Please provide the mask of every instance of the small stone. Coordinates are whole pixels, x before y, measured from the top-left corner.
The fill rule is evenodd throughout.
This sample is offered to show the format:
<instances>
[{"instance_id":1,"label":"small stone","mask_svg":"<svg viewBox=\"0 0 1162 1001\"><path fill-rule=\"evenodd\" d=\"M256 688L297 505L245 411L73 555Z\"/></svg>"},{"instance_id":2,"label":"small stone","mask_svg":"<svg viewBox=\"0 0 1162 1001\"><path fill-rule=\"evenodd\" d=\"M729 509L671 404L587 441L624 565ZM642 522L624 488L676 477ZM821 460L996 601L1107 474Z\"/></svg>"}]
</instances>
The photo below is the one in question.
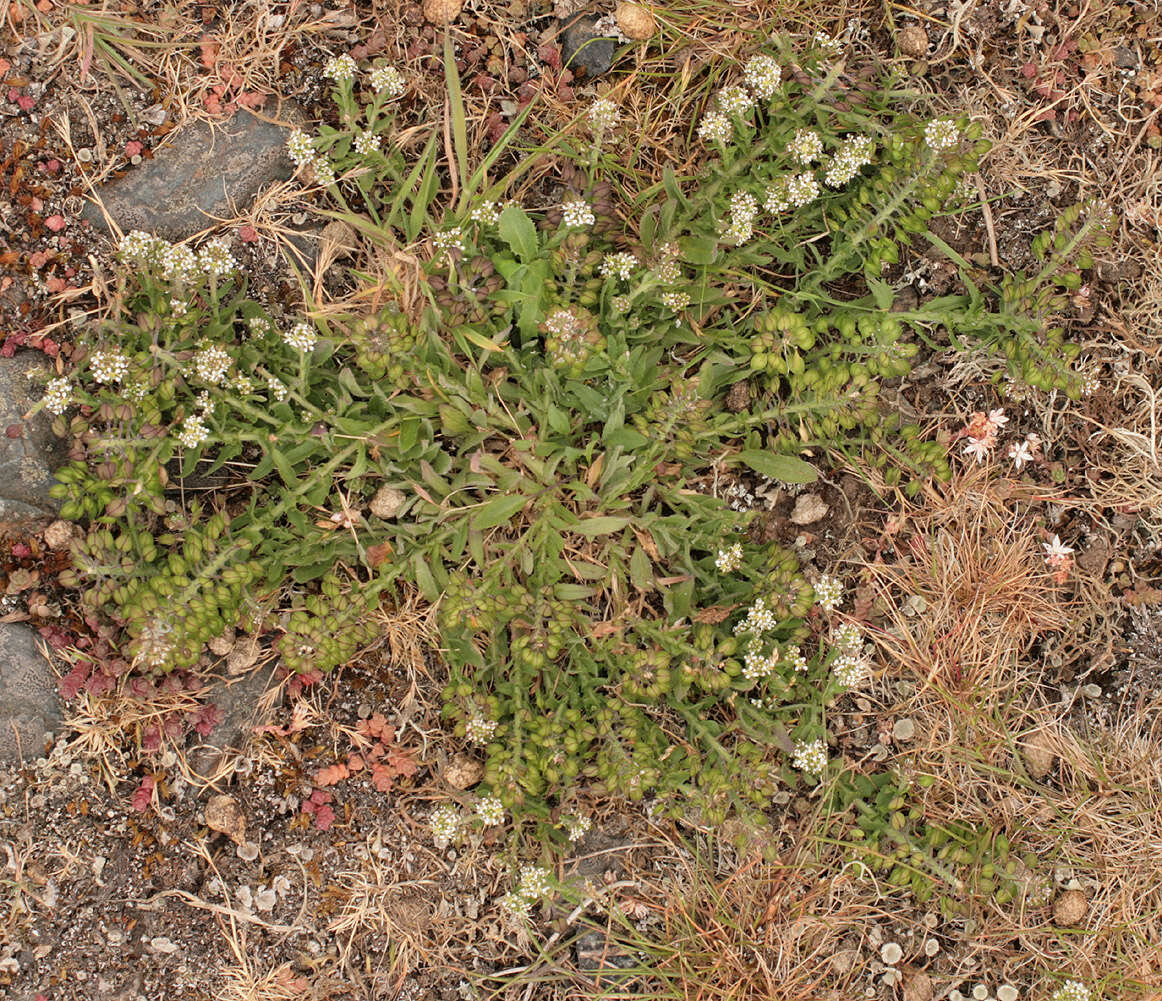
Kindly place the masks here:
<instances>
[{"instance_id":1,"label":"small stone","mask_svg":"<svg viewBox=\"0 0 1162 1001\"><path fill-rule=\"evenodd\" d=\"M1079 890L1069 890L1059 895L1053 906L1053 916L1055 924L1061 927L1074 927L1078 926L1086 914L1088 907L1088 900L1083 892Z\"/></svg>"},{"instance_id":2,"label":"small stone","mask_svg":"<svg viewBox=\"0 0 1162 1001\"><path fill-rule=\"evenodd\" d=\"M466 752L461 752L452 756L443 770L443 778L453 788L459 790L466 790L476 785L482 780L484 773L484 764Z\"/></svg>"},{"instance_id":3,"label":"small stone","mask_svg":"<svg viewBox=\"0 0 1162 1001\"><path fill-rule=\"evenodd\" d=\"M1025 739L1021 745L1022 756L1029 776L1035 780L1040 781L1047 777L1052 770L1056 760L1056 754L1048 732L1043 730L1035 732Z\"/></svg>"},{"instance_id":4,"label":"small stone","mask_svg":"<svg viewBox=\"0 0 1162 1001\"><path fill-rule=\"evenodd\" d=\"M902 718L895 721L892 731L893 740L900 742L906 742L912 740L915 735L915 725L913 720L909 718Z\"/></svg>"},{"instance_id":5,"label":"small stone","mask_svg":"<svg viewBox=\"0 0 1162 1001\"><path fill-rule=\"evenodd\" d=\"M283 702L283 688L277 687L277 697L272 701L267 700L267 689L277 664L252 672L228 683L217 678L206 700L216 704L224 718L190 755L190 764L194 772L203 777L212 778L229 763L227 759L229 751L244 752L255 728L268 720L268 715ZM245 646L245 640L237 645Z\"/></svg>"},{"instance_id":6,"label":"small stone","mask_svg":"<svg viewBox=\"0 0 1162 1001\"><path fill-rule=\"evenodd\" d=\"M259 854L259 848L256 843L247 842L237 845L236 854L241 860L249 862L256 860Z\"/></svg>"},{"instance_id":7,"label":"small stone","mask_svg":"<svg viewBox=\"0 0 1162 1001\"><path fill-rule=\"evenodd\" d=\"M223 633L213 638L209 641L208 646L211 652L218 656L227 656L233 648L235 643L235 632L233 628L229 628Z\"/></svg>"},{"instance_id":8,"label":"small stone","mask_svg":"<svg viewBox=\"0 0 1162 1001\"><path fill-rule=\"evenodd\" d=\"M252 635L244 635L235 639L226 655L226 668L229 675L234 676L244 673L258 660L261 650L258 638Z\"/></svg>"},{"instance_id":9,"label":"small stone","mask_svg":"<svg viewBox=\"0 0 1162 1001\"><path fill-rule=\"evenodd\" d=\"M205 806L205 820L208 827L217 832L225 834L239 846L244 842L246 825L245 816L237 801L231 796L223 794L211 797Z\"/></svg>"},{"instance_id":10,"label":"small stone","mask_svg":"<svg viewBox=\"0 0 1162 1001\"><path fill-rule=\"evenodd\" d=\"M286 133L298 117L292 107L284 124L274 123L241 111L226 122L214 126L198 121L175 132L150 160L97 190L107 212L124 233L138 228L171 240L182 240L204 229L218 218L231 218L248 207L259 190L274 181L290 178L293 167L285 148ZM96 227L105 227L100 205L88 202L80 214Z\"/></svg>"},{"instance_id":11,"label":"small stone","mask_svg":"<svg viewBox=\"0 0 1162 1001\"><path fill-rule=\"evenodd\" d=\"M150 941L150 947L152 951L161 954L172 954L178 951L179 946L166 936L155 936Z\"/></svg>"},{"instance_id":12,"label":"small stone","mask_svg":"<svg viewBox=\"0 0 1162 1001\"><path fill-rule=\"evenodd\" d=\"M61 719L56 676L48 659L42 654L36 633L23 623L0 624L0 765L18 765L22 759L34 759L43 753L45 733L56 729Z\"/></svg>"},{"instance_id":13,"label":"small stone","mask_svg":"<svg viewBox=\"0 0 1162 1001\"><path fill-rule=\"evenodd\" d=\"M463 5L463 0L424 0L423 7L423 13L426 20L434 25L443 26L455 21L461 12Z\"/></svg>"},{"instance_id":14,"label":"small stone","mask_svg":"<svg viewBox=\"0 0 1162 1001\"><path fill-rule=\"evenodd\" d=\"M1102 690L1098 684L1089 683L1082 687L1081 692L1085 697L1091 699L1100 698L1102 694Z\"/></svg>"},{"instance_id":15,"label":"small stone","mask_svg":"<svg viewBox=\"0 0 1162 1001\"><path fill-rule=\"evenodd\" d=\"M1115 66L1122 69L1134 69L1138 67L1139 63L1137 53L1131 48L1124 46L1114 46L1114 56Z\"/></svg>"},{"instance_id":16,"label":"small stone","mask_svg":"<svg viewBox=\"0 0 1162 1001\"><path fill-rule=\"evenodd\" d=\"M647 40L653 36L656 30L656 22L653 15L647 8L640 4L632 2L620 2L615 9L615 19L619 29L625 37L637 41Z\"/></svg>"},{"instance_id":17,"label":"small stone","mask_svg":"<svg viewBox=\"0 0 1162 1001\"><path fill-rule=\"evenodd\" d=\"M44 530L43 537L46 545L54 551L68 548L74 539L79 537L80 531L73 523L58 519L49 524Z\"/></svg>"},{"instance_id":18,"label":"small stone","mask_svg":"<svg viewBox=\"0 0 1162 1001\"><path fill-rule=\"evenodd\" d=\"M41 398L44 381L52 375L45 363L45 356L32 352L23 352L11 358L0 358L0 427L19 429L16 437L0 436L0 521L14 521L56 515L60 502L48 493L54 484L53 471L66 459L64 442L51 432L52 416L45 409L25 421L24 416Z\"/></svg>"},{"instance_id":19,"label":"small stone","mask_svg":"<svg viewBox=\"0 0 1162 1001\"><path fill-rule=\"evenodd\" d=\"M797 499L790 517L792 523L801 526L811 524L820 520L828 513L830 507L816 494L802 494Z\"/></svg>"},{"instance_id":20,"label":"small stone","mask_svg":"<svg viewBox=\"0 0 1162 1001\"><path fill-rule=\"evenodd\" d=\"M406 495L398 489L386 485L379 488L370 503L370 512L376 517L386 520L396 517L406 501Z\"/></svg>"},{"instance_id":21,"label":"small stone","mask_svg":"<svg viewBox=\"0 0 1162 1001\"><path fill-rule=\"evenodd\" d=\"M926 56L929 45L929 38L924 28L916 25L912 25L902 29L897 35L896 40L897 46L902 55L914 59L921 59Z\"/></svg>"},{"instance_id":22,"label":"small stone","mask_svg":"<svg viewBox=\"0 0 1162 1001\"><path fill-rule=\"evenodd\" d=\"M603 75L611 69L617 45L614 39L600 33L596 28L599 19L592 15L585 15L570 20L565 27L562 40L562 61L577 76L589 80Z\"/></svg>"},{"instance_id":23,"label":"small stone","mask_svg":"<svg viewBox=\"0 0 1162 1001\"><path fill-rule=\"evenodd\" d=\"M725 403L727 410L733 413L739 413L749 409L751 396L749 384L745 379L732 385L726 394Z\"/></svg>"}]
</instances>

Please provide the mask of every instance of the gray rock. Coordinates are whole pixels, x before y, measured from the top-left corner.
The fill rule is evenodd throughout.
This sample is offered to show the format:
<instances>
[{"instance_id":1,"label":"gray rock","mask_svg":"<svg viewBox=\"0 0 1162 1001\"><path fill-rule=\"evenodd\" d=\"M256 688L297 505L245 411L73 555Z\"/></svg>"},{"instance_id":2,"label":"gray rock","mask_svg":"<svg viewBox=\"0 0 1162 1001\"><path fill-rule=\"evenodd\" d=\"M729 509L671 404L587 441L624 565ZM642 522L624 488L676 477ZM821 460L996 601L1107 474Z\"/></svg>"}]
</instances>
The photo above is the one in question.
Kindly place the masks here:
<instances>
[{"instance_id":1,"label":"gray rock","mask_svg":"<svg viewBox=\"0 0 1162 1001\"><path fill-rule=\"evenodd\" d=\"M40 650L35 632L24 623L0 624L0 764L16 766L24 759L33 759L44 754L44 735L55 731L61 720L56 676L48 660Z\"/></svg>"},{"instance_id":2,"label":"gray rock","mask_svg":"<svg viewBox=\"0 0 1162 1001\"><path fill-rule=\"evenodd\" d=\"M65 459L66 444L51 433L52 416L43 410L26 421L23 415L41 398L44 381L29 378L29 373L40 368L47 378L52 376L50 360L37 352L25 352L10 358L0 358L0 451L0 521L13 521L55 515L60 503L49 496L48 490L54 483L53 472Z\"/></svg>"},{"instance_id":3,"label":"gray rock","mask_svg":"<svg viewBox=\"0 0 1162 1001\"><path fill-rule=\"evenodd\" d=\"M574 942L577 966L580 970L617 980L625 977L624 971L632 970L640 965L639 961L633 956L626 953L621 945L608 939L603 931L594 930L581 934Z\"/></svg>"},{"instance_id":4,"label":"gray rock","mask_svg":"<svg viewBox=\"0 0 1162 1001\"><path fill-rule=\"evenodd\" d=\"M223 720L190 755L189 760L194 772L206 779L213 779L231 753L244 751L255 727L265 722L263 700L274 673L277 662L259 667L236 679L220 679L206 701L215 703L223 715ZM269 706L270 711L281 703L281 691L278 700Z\"/></svg>"},{"instance_id":5,"label":"gray rock","mask_svg":"<svg viewBox=\"0 0 1162 1001\"><path fill-rule=\"evenodd\" d=\"M299 116L284 111L285 125L275 124L241 110L226 122L212 126L200 120L177 131L172 140L158 150L154 158L99 189L98 194L106 210L124 233L137 228L173 240L182 240L215 224L215 218L231 217L245 208L266 184L290 177L293 168L285 148L286 133ZM89 202L81 216L98 226L105 226L100 206Z\"/></svg>"},{"instance_id":6,"label":"gray rock","mask_svg":"<svg viewBox=\"0 0 1162 1001\"><path fill-rule=\"evenodd\" d=\"M594 28L599 19L592 15L583 15L563 23L562 54L563 62L577 77L591 80L608 72L611 68L617 47L616 39L596 33Z\"/></svg>"}]
</instances>

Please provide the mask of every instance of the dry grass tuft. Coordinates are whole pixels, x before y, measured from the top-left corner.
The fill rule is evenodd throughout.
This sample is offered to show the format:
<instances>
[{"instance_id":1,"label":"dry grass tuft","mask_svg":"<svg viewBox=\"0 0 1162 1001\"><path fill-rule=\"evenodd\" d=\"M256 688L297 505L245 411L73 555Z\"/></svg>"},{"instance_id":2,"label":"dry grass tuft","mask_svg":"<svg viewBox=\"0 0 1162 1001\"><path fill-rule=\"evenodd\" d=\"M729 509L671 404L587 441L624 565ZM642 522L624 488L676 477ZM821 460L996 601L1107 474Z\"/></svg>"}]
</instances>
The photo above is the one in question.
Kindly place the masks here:
<instances>
[{"instance_id":1,"label":"dry grass tuft","mask_svg":"<svg viewBox=\"0 0 1162 1001\"><path fill-rule=\"evenodd\" d=\"M1016 683L1015 663L1035 639L1068 624L1067 608L1046 567L1036 531L1020 523L1018 487L1006 481L991 481L988 468L973 467L957 472L947 484L931 483L901 522L912 531L898 562L870 562L863 565L875 607L884 609L888 625L872 634L888 662L914 673L927 685L957 693L1010 691Z\"/></svg>"}]
</instances>

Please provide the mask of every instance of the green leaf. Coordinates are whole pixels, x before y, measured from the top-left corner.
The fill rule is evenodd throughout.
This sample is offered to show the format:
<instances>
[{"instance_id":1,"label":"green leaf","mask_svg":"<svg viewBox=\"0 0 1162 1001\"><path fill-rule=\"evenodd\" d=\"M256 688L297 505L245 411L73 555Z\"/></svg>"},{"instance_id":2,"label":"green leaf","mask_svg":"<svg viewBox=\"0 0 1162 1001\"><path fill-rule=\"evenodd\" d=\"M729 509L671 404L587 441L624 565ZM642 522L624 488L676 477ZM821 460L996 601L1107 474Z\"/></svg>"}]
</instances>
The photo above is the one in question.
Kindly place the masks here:
<instances>
[{"instance_id":1,"label":"green leaf","mask_svg":"<svg viewBox=\"0 0 1162 1001\"><path fill-rule=\"evenodd\" d=\"M498 496L489 501L476 510L472 518L475 530L483 531L497 526L508 521L522 509L528 501L522 494Z\"/></svg>"},{"instance_id":2,"label":"green leaf","mask_svg":"<svg viewBox=\"0 0 1162 1001\"><path fill-rule=\"evenodd\" d=\"M535 259L537 255L538 244L535 226L523 209L519 205L511 204L503 209L500 215L498 230L500 236L518 257L527 263Z\"/></svg>"},{"instance_id":3,"label":"green leaf","mask_svg":"<svg viewBox=\"0 0 1162 1001\"><path fill-rule=\"evenodd\" d=\"M632 520L626 517L608 516L598 516L581 520L575 530L580 534L590 538L615 532L625 528Z\"/></svg>"},{"instance_id":4,"label":"green leaf","mask_svg":"<svg viewBox=\"0 0 1162 1001\"><path fill-rule=\"evenodd\" d=\"M684 237L679 242L682 257L688 262L696 266L706 266L712 263L717 256L718 246L717 240L709 237Z\"/></svg>"},{"instance_id":5,"label":"green leaf","mask_svg":"<svg viewBox=\"0 0 1162 1001\"><path fill-rule=\"evenodd\" d=\"M426 600L435 601L439 599L441 592L429 567L421 554L417 552L413 558L413 567L416 585Z\"/></svg>"},{"instance_id":6,"label":"green leaf","mask_svg":"<svg viewBox=\"0 0 1162 1001\"><path fill-rule=\"evenodd\" d=\"M753 470L769 478L789 483L805 484L814 482L818 475L816 470L808 463L798 458L767 451L753 450L744 450L738 454L738 458Z\"/></svg>"},{"instance_id":7,"label":"green leaf","mask_svg":"<svg viewBox=\"0 0 1162 1001\"><path fill-rule=\"evenodd\" d=\"M467 136L465 109L453 45L451 33L447 31L444 38L444 65L451 118L451 129L453 137L457 162L457 170L462 188L467 188L469 150Z\"/></svg>"},{"instance_id":8,"label":"green leaf","mask_svg":"<svg viewBox=\"0 0 1162 1001\"><path fill-rule=\"evenodd\" d=\"M632 583L641 590L649 590L653 585L653 575L651 563L642 546L636 546L629 562L629 572Z\"/></svg>"}]
</instances>

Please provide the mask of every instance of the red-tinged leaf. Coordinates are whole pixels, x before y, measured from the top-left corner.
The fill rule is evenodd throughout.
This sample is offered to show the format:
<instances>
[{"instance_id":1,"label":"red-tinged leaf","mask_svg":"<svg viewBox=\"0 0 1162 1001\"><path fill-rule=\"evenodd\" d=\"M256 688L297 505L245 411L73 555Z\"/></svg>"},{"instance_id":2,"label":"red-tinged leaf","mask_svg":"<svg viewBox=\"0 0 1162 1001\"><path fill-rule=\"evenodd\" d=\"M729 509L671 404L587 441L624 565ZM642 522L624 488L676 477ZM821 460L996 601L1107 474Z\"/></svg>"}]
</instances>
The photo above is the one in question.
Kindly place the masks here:
<instances>
[{"instance_id":1,"label":"red-tinged leaf","mask_svg":"<svg viewBox=\"0 0 1162 1001\"><path fill-rule=\"evenodd\" d=\"M58 686L61 697L67 700L73 700L83 688L91 669L89 662L83 661L73 667L71 671L60 679Z\"/></svg>"},{"instance_id":2,"label":"red-tinged leaf","mask_svg":"<svg viewBox=\"0 0 1162 1001\"><path fill-rule=\"evenodd\" d=\"M269 95L265 93L244 90L235 95L234 101L237 105L252 110L256 110L262 107L265 103Z\"/></svg>"},{"instance_id":3,"label":"red-tinged leaf","mask_svg":"<svg viewBox=\"0 0 1162 1001\"><path fill-rule=\"evenodd\" d=\"M108 675L103 672L95 672L86 680L85 687L86 692L95 696L100 696L106 694L111 691L114 685L113 679Z\"/></svg>"},{"instance_id":4,"label":"red-tinged leaf","mask_svg":"<svg viewBox=\"0 0 1162 1001\"><path fill-rule=\"evenodd\" d=\"M40 163L39 168L44 172L50 175L55 175L61 170L61 160L53 158Z\"/></svg>"},{"instance_id":5,"label":"red-tinged leaf","mask_svg":"<svg viewBox=\"0 0 1162 1001\"><path fill-rule=\"evenodd\" d=\"M315 813L315 824L318 829L322 831L327 831L333 823L335 819L335 813L331 806L325 804L319 806Z\"/></svg>"},{"instance_id":6,"label":"red-tinged leaf","mask_svg":"<svg viewBox=\"0 0 1162 1001\"><path fill-rule=\"evenodd\" d=\"M64 279L56 276L51 276L46 280L45 284L48 291L52 293L59 293L64 291L68 286Z\"/></svg>"},{"instance_id":7,"label":"red-tinged leaf","mask_svg":"<svg viewBox=\"0 0 1162 1001\"><path fill-rule=\"evenodd\" d=\"M200 56L200 61L204 68L210 69L214 67L217 62L220 46L218 42L212 38L207 36L202 38L199 42Z\"/></svg>"},{"instance_id":8,"label":"red-tinged leaf","mask_svg":"<svg viewBox=\"0 0 1162 1001\"><path fill-rule=\"evenodd\" d=\"M332 786L345 779L349 776L350 772L347 766L340 762L318 770L315 774L315 781L318 786Z\"/></svg>"},{"instance_id":9,"label":"red-tinged leaf","mask_svg":"<svg viewBox=\"0 0 1162 1001\"><path fill-rule=\"evenodd\" d=\"M132 797L132 806L135 811L139 812L143 812L147 810L151 804L156 784L155 779L151 776L146 776L142 781Z\"/></svg>"},{"instance_id":10,"label":"red-tinged leaf","mask_svg":"<svg viewBox=\"0 0 1162 1001\"><path fill-rule=\"evenodd\" d=\"M16 97L16 103L23 111L28 112L32 110L36 104L35 100L32 96L25 94Z\"/></svg>"},{"instance_id":11,"label":"red-tinged leaf","mask_svg":"<svg viewBox=\"0 0 1162 1001\"><path fill-rule=\"evenodd\" d=\"M29 258L29 262L32 267L36 269L43 268L53 256L45 251L38 251L31 254Z\"/></svg>"},{"instance_id":12,"label":"red-tinged leaf","mask_svg":"<svg viewBox=\"0 0 1162 1001\"><path fill-rule=\"evenodd\" d=\"M238 235L240 240L244 243L250 243L258 240L258 233L255 227L246 223L238 229Z\"/></svg>"},{"instance_id":13,"label":"red-tinged leaf","mask_svg":"<svg viewBox=\"0 0 1162 1001\"><path fill-rule=\"evenodd\" d=\"M63 216L55 214L47 217L44 221L44 224L51 232L58 233L66 227L67 223Z\"/></svg>"},{"instance_id":14,"label":"red-tinged leaf","mask_svg":"<svg viewBox=\"0 0 1162 1001\"><path fill-rule=\"evenodd\" d=\"M1027 79L1031 79L1036 76L1037 70L1036 66L1032 62L1028 62L1021 67L1021 74Z\"/></svg>"},{"instance_id":15,"label":"red-tinged leaf","mask_svg":"<svg viewBox=\"0 0 1162 1001\"><path fill-rule=\"evenodd\" d=\"M393 748L389 751L388 760L389 765L395 772L398 777L409 777L417 773L418 763L407 753Z\"/></svg>"},{"instance_id":16,"label":"red-tinged leaf","mask_svg":"<svg viewBox=\"0 0 1162 1001\"><path fill-rule=\"evenodd\" d=\"M32 550L26 543L18 542L12 544L11 549L12 556L18 559L26 558L32 555ZM15 426L20 427L20 425Z\"/></svg>"},{"instance_id":17,"label":"red-tinged leaf","mask_svg":"<svg viewBox=\"0 0 1162 1001\"><path fill-rule=\"evenodd\" d=\"M368 719L359 722L356 726L356 730L362 735L371 739L382 739L386 742L390 742L394 736L394 729L381 713L376 713Z\"/></svg>"},{"instance_id":18,"label":"red-tinged leaf","mask_svg":"<svg viewBox=\"0 0 1162 1001\"><path fill-rule=\"evenodd\" d=\"M143 144L139 141L135 140L130 140L125 145L125 155L130 158L140 155L144 148Z\"/></svg>"},{"instance_id":19,"label":"red-tinged leaf","mask_svg":"<svg viewBox=\"0 0 1162 1001\"><path fill-rule=\"evenodd\" d=\"M0 57L0 75L6 75L10 71L11 67L10 61L4 58Z\"/></svg>"},{"instance_id":20,"label":"red-tinged leaf","mask_svg":"<svg viewBox=\"0 0 1162 1001\"><path fill-rule=\"evenodd\" d=\"M392 769L378 762L372 764L371 770L373 785L380 791L385 793L391 790L393 782L396 777Z\"/></svg>"},{"instance_id":21,"label":"red-tinged leaf","mask_svg":"<svg viewBox=\"0 0 1162 1001\"><path fill-rule=\"evenodd\" d=\"M347 766L352 773L362 770L365 766L364 758L357 754L350 754L347 761Z\"/></svg>"},{"instance_id":22,"label":"red-tinged leaf","mask_svg":"<svg viewBox=\"0 0 1162 1001\"><path fill-rule=\"evenodd\" d=\"M204 737L209 736L215 727L221 724L224 718L223 713L216 704L211 703L198 710L194 727L197 733Z\"/></svg>"}]
</instances>

